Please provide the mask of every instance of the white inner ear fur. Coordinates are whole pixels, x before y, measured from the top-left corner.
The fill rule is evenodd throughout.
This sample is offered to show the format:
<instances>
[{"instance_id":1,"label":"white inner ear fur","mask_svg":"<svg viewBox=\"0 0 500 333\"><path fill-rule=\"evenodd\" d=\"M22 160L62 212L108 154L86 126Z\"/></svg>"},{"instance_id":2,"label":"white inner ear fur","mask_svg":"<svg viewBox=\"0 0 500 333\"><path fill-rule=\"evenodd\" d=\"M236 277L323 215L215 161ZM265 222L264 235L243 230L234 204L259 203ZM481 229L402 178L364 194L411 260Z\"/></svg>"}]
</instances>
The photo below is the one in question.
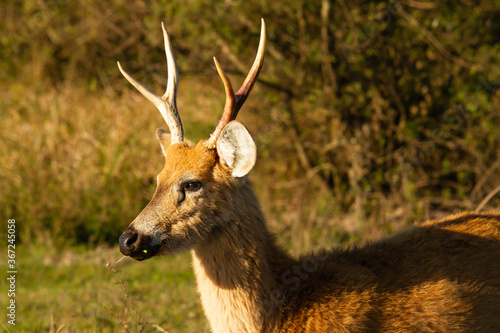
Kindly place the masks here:
<instances>
[{"instance_id":1,"label":"white inner ear fur","mask_svg":"<svg viewBox=\"0 0 500 333\"><path fill-rule=\"evenodd\" d=\"M163 155L166 156L165 152L167 147L170 146L171 142L171 135L162 129L160 128L159 127L156 131L156 136L160 144L162 151Z\"/></svg>"},{"instance_id":2,"label":"white inner ear fur","mask_svg":"<svg viewBox=\"0 0 500 333\"><path fill-rule=\"evenodd\" d=\"M217 141L216 145L218 154L226 165L232 169L232 177L242 177L248 174L255 164L256 160L257 152L256 146L254 141L247 129L240 121L231 121L223 129Z\"/></svg>"}]
</instances>

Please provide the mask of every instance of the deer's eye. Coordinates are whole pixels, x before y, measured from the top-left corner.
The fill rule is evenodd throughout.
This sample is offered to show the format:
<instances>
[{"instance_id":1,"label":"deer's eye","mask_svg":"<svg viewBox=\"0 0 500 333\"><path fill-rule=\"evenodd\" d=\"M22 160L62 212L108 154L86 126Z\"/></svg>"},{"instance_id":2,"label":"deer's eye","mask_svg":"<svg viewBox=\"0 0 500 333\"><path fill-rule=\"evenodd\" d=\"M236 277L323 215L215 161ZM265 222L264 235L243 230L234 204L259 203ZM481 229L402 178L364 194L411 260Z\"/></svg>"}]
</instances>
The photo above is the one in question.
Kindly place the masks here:
<instances>
[{"instance_id":1,"label":"deer's eye","mask_svg":"<svg viewBox=\"0 0 500 333\"><path fill-rule=\"evenodd\" d=\"M184 184L184 189L187 191L193 192L198 190L202 187L202 183L199 181L190 181Z\"/></svg>"}]
</instances>

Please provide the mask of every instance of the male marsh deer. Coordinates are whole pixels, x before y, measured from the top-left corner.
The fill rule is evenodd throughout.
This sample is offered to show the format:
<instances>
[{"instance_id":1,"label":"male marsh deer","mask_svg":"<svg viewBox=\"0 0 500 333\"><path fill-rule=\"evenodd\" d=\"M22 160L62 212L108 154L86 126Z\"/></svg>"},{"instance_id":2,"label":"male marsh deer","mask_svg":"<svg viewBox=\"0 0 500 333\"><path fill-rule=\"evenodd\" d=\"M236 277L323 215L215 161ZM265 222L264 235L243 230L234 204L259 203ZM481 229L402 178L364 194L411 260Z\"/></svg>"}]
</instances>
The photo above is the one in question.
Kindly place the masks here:
<instances>
[{"instance_id":1,"label":"male marsh deer","mask_svg":"<svg viewBox=\"0 0 500 333\"><path fill-rule=\"evenodd\" d=\"M262 66L265 42L265 26L262 20L260 45L253 65L241 88L235 94L228 78L214 57L217 70L223 81L227 98L222 118L210 138L193 145L184 140L183 127L176 107L177 69L168 34L162 24L168 68L167 92L160 98L130 76L119 66L121 72L136 88L160 110L170 130L170 135L159 128L156 133L167 162L157 178L157 189L151 201L120 237L120 252L137 260L143 260L159 255L191 250L197 283L204 310L214 332L500 332L500 213L466 213L452 216L440 221L428 222L386 239L365 246L346 249L333 249L295 259L285 253L268 230L265 219L247 177L256 160L256 145L243 124L234 119L253 86Z\"/></svg>"}]
</instances>

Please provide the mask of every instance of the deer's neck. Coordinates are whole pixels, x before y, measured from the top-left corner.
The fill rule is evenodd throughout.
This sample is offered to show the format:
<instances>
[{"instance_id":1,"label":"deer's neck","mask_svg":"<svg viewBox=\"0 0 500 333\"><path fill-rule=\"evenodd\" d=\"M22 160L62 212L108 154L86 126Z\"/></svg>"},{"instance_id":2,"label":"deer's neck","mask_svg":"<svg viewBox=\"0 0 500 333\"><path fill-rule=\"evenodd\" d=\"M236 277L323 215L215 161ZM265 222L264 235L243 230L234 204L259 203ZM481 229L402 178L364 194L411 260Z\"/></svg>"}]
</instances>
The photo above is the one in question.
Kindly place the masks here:
<instances>
[{"instance_id":1,"label":"deer's neck","mask_svg":"<svg viewBox=\"0 0 500 333\"><path fill-rule=\"evenodd\" d=\"M277 316L279 304L272 295L280 290L279 277L286 268L290 266L292 261L275 243L274 238L267 230L263 216L257 203L254 208L252 203L247 203L243 210L233 215L241 218L226 221L224 229L215 237L213 241L193 249L193 265L204 310L214 332L255 332L272 331L279 320Z\"/></svg>"}]
</instances>

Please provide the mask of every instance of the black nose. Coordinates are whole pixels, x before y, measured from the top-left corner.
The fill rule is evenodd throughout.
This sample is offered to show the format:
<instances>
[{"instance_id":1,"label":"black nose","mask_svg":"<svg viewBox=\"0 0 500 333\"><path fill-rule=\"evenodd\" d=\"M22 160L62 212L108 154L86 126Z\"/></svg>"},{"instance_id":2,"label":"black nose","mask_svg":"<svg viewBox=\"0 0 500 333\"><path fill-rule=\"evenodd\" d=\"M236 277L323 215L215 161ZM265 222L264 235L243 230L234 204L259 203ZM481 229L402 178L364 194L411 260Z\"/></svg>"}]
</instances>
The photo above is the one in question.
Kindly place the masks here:
<instances>
[{"instance_id":1,"label":"black nose","mask_svg":"<svg viewBox=\"0 0 500 333\"><path fill-rule=\"evenodd\" d=\"M138 238L138 233L135 231L128 231L130 232L125 232L120 236L119 240L120 250L123 255L130 255L136 248L137 247L136 242Z\"/></svg>"}]
</instances>

